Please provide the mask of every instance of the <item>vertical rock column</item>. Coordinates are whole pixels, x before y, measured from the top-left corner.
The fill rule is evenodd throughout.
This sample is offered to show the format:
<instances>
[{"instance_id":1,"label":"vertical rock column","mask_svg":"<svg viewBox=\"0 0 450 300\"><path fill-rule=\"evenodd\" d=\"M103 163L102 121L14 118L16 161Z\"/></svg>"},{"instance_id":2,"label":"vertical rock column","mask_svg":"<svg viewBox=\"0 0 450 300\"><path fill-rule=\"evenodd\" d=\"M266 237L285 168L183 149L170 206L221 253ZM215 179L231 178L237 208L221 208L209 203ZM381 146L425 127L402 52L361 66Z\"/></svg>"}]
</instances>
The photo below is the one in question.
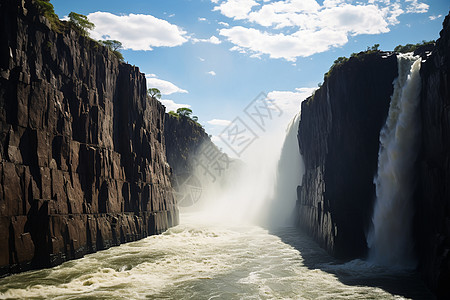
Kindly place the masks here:
<instances>
[{"instance_id":1,"label":"vertical rock column","mask_svg":"<svg viewBox=\"0 0 450 300\"><path fill-rule=\"evenodd\" d=\"M4 0L0 4L0 137L0 274L21 271L29 268L56 265L66 260L80 257L85 254L159 233L178 222L178 213L172 193L169 167L166 161L164 134L164 108L157 100L147 99L145 77L138 68L122 63L107 49L69 29L61 33L55 32L48 20L39 15L31 1Z\"/></svg>"},{"instance_id":2,"label":"vertical rock column","mask_svg":"<svg viewBox=\"0 0 450 300\"><path fill-rule=\"evenodd\" d=\"M426 280L430 286L437 294L439 298L450 299L450 290L448 286L450 279L450 16L446 16L443 27L432 54L423 62L421 70L422 84L421 110L423 127L422 132L422 152L419 159L420 167L419 191L417 195L416 220L416 244L419 250L420 268Z\"/></svg>"}]
</instances>

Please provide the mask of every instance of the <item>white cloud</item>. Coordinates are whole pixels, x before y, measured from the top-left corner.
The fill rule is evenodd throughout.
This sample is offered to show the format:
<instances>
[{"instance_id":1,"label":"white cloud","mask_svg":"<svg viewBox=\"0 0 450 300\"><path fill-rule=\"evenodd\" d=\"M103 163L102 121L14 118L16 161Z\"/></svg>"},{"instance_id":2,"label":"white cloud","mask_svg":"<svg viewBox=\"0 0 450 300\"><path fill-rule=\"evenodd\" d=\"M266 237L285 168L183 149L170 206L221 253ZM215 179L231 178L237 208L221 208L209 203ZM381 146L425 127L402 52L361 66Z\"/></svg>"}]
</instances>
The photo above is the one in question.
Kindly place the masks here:
<instances>
[{"instance_id":1,"label":"white cloud","mask_svg":"<svg viewBox=\"0 0 450 300\"><path fill-rule=\"evenodd\" d=\"M198 57L200 61L204 62L206 60L204 58L200 57Z\"/></svg>"},{"instance_id":2,"label":"white cloud","mask_svg":"<svg viewBox=\"0 0 450 300\"><path fill-rule=\"evenodd\" d=\"M198 21L207 21L207 19L203 17L198 17Z\"/></svg>"},{"instance_id":3,"label":"white cloud","mask_svg":"<svg viewBox=\"0 0 450 300\"><path fill-rule=\"evenodd\" d=\"M202 42L204 42L214 44L219 44L222 42L217 37L213 35L214 36L212 36L208 39L201 39L193 38L191 39L193 43Z\"/></svg>"},{"instance_id":4,"label":"white cloud","mask_svg":"<svg viewBox=\"0 0 450 300\"><path fill-rule=\"evenodd\" d=\"M297 57L304 57L326 51L333 47L339 47L347 43L350 36L365 34L377 34L389 32L391 26L399 23L398 17L405 13L422 13L428 11L428 5L416 0L369 0L365 3L356 1L334 0L326 0L321 4L315 0L280 0L271 2L265 1L258 3L253 0L225 0L213 9L234 20L244 20L243 25L220 29L219 33L235 45L229 49L254 56L266 54L273 58L283 58L289 61L295 61ZM251 25L252 23L263 27L264 30Z\"/></svg>"},{"instance_id":5,"label":"white cloud","mask_svg":"<svg viewBox=\"0 0 450 300\"><path fill-rule=\"evenodd\" d=\"M232 122L229 120L217 119L214 119L207 121L208 124L216 126L227 126Z\"/></svg>"},{"instance_id":6,"label":"white cloud","mask_svg":"<svg viewBox=\"0 0 450 300\"><path fill-rule=\"evenodd\" d=\"M155 47L173 47L181 45L189 40L185 32L177 26L166 21L149 15L137 14L132 14L119 16L106 12L96 12L88 15L89 20L95 24L95 28L90 33L92 38L98 40L102 39L106 36L107 38L121 41L125 49L140 50L151 50Z\"/></svg>"},{"instance_id":7,"label":"white cloud","mask_svg":"<svg viewBox=\"0 0 450 300\"><path fill-rule=\"evenodd\" d=\"M190 105L186 104L179 104L174 102L173 100L163 99L164 100L159 100L166 108L166 112L172 111L176 112L178 108L187 107L187 108L191 107Z\"/></svg>"},{"instance_id":8,"label":"white cloud","mask_svg":"<svg viewBox=\"0 0 450 300\"><path fill-rule=\"evenodd\" d=\"M418 0L404 0L409 3L410 3L407 7L407 13L424 13L428 11L429 7L430 6L424 3L418 2Z\"/></svg>"},{"instance_id":9,"label":"white cloud","mask_svg":"<svg viewBox=\"0 0 450 300\"><path fill-rule=\"evenodd\" d=\"M213 76L216 76L216 73L214 71L210 71L206 73Z\"/></svg>"},{"instance_id":10,"label":"white cloud","mask_svg":"<svg viewBox=\"0 0 450 300\"><path fill-rule=\"evenodd\" d=\"M189 92L185 90L180 88L174 84L168 81L157 78L150 75L155 75L153 74L149 75L151 76L147 75L146 74L147 88L155 88L159 89L162 95L169 95L175 93L187 93Z\"/></svg>"},{"instance_id":11,"label":"white cloud","mask_svg":"<svg viewBox=\"0 0 450 300\"><path fill-rule=\"evenodd\" d=\"M434 20L439 19L443 16L440 14L438 15L433 15L429 16L429 19L433 21Z\"/></svg>"},{"instance_id":12,"label":"white cloud","mask_svg":"<svg viewBox=\"0 0 450 300\"><path fill-rule=\"evenodd\" d=\"M268 99L274 100L274 103L285 113L290 117L291 117L300 111L300 106L301 102L311 95L317 88L295 88L296 92L288 91L273 91L268 93L267 96Z\"/></svg>"},{"instance_id":13,"label":"white cloud","mask_svg":"<svg viewBox=\"0 0 450 300\"><path fill-rule=\"evenodd\" d=\"M271 34L267 32L262 32L256 29L236 26L229 29L220 29L220 34L228 38L229 41L238 46L229 49L243 53L247 52L251 53L268 54L272 58L283 58L289 61L295 61L298 56L306 57L316 53L327 51L332 46L339 46L347 43L347 37L344 33L335 31L328 29L323 29L319 31L299 31L290 35L286 35L282 33L276 34Z\"/></svg>"},{"instance_id":14,"label":"white cloud","mask_svg":"<svg viewBox=\"0 0 450 300\"><path fill-rule=\"evenodd\" d=\"M253 0L229 0L222 3L218 6L214 7L213 11L219 11L224 15L230 18L234 18L236 20L244 19L247 18L248 13L251 11L252 7L260 5L258 3Z\"/></svg>"},{"instance_id":15,"label":"white cloud","mask_svg":"<svg viewBox=\"0 0 450 300\"><path fill-rule=\"evenodd\" d=\"M225 22L218 22L218 24L226 27L229 27L229 24Z\"/></svg>"}]
</instances>

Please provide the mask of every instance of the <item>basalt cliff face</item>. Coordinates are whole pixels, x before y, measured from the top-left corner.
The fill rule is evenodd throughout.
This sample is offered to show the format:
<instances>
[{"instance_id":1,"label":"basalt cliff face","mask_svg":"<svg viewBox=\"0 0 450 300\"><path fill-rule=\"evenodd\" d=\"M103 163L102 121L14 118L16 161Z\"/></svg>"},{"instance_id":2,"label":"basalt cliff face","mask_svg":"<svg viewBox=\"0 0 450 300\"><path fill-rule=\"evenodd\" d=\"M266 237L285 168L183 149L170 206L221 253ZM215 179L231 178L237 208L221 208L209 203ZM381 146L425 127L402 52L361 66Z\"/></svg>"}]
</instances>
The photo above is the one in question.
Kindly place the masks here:
<instances>
[{"instance_id":1,"label":"basalt cliff face","mask_svg":"<svg viewBox=\"0 0 450 300\"><path fill-rule=\"evenodd\" d=\"M4 0L0 2L0 136L0 275L32 268L52 266L69 259L78 258L85 254L159 233L178 222L178 213L170 181L170 168L166 160L164 134L164 108L158 101L147 98L145 76L135 67L122 63L107 49L71 30L61 33L53 31L48 20L39 15L31 1Z\"/></svg>"},{"instance_id":2,"label":"basalt cliff face","mask_svg":"<svg viewBox=\"0 0 450 300\"><path fill-rule=\"evenodd\" d=\"M375 196L374 177L377 171L380 130L385 122L393 89L393 81L397 76L397 60L395 54L373 53L353 58L334 69L314 95L302 103L302 112L298 135L300 151L303 157L306 171L302 183L298 188L297 215L299 225L311 235L330 253L337 257L344 258L364 257L367 253L366 234L370 226ZM450 66L450 17L446 16L439 39L434 47L430 45L418 49L415 54L422 56L421 74L422 86L420 104L422 138L417 166L417 185L414 195L415 214L413 228L414 242L420 270L429 286L440 299L450 299L448 284L450 277Z\"/></svg>"},{"instance_id":3,"label":"basalt cliff face","mask_svg":"<svg viewBox=\"0 0 450 300\"><path fill-rule=\"evenodd\" d=\"M373 180L377 170L379 135L386 118L393 89L392 83L397 74L397 61L395 55L376 52L371 54L361 54L334 68L326 78L321 88L316 91L314 95L302 103L298 137L300 150L305 164L305 172L302 183L298 188L297 212L299 225L312 235L320 244L332 254L341 258L359 257L365 254L367 250L365 234L368 228L372 211L375 192Z\"/></svg>"},{"instance_id":4,"label":"basalt cliff face","mask_svg":"<svg viewBox=\"0 0 450 300\"><path fill-rule=\"evenodd\" d=\"M421 73L422 81L421 104L422 128L422 141L421 154L419 160L420 176L418 186L415 229L416 233L416 241L419 257L419 266L431 288L436 291L439 298L450 299L450 290L449 286L450 278L450 15L445 18L441 33L431 56L422 64Z\"/></svg>"},{"instance_id":5,"label":"basalt cliff face","mask_svg":"<svg viewBox=\"0 0 450 300\"><path fill-rule=\"evenodd\" d=\"M203 144L211 142L209 136L201 126L189 118L181 116L177 117L166 113L165 124L165 129L166 151L167 159L172 169L174 175L173 178L178 177L184 177L188 176L194 172L194 159L198 154Z\"/></svg>"}]
</instances>

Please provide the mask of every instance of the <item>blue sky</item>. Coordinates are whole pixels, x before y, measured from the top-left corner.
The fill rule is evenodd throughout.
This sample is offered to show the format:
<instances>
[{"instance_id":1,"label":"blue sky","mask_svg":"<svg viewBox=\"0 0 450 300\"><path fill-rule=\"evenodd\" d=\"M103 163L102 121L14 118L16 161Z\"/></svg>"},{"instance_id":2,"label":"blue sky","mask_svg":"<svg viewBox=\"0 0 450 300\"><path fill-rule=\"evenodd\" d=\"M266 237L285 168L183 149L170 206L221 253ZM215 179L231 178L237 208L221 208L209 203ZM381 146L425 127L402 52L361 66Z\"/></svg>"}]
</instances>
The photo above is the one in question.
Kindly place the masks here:
<instances>
[{"instance_id":1,"label":"blue sky","mask_svg":"<svg viewBox=\"0 0 450 300\"><path fill-rule=\"evenodd\" d=\"M299 110L300 102L316 88L336 58L364 50L369 46L379 43L382 50L392 50L396 45L438 39L445 15L449 13L450 5L449 0L368 0L364 1L334 0L212 0L131 0L127 1L105 0L96 1L80 0L76 1L52 0L56 12L61 19L72 11L86 15L97 25L91 36L97 39L107 36L122 42L125 48L122 52L127 62L137 66L147 75L149 87L157 87L163 92L162 101L169 109L188 105L208 132L216 137L230 121L243 114L244 108L262 92L266 93L284 113L282 118L289 119Z\"/></svg>"}]
</instances>

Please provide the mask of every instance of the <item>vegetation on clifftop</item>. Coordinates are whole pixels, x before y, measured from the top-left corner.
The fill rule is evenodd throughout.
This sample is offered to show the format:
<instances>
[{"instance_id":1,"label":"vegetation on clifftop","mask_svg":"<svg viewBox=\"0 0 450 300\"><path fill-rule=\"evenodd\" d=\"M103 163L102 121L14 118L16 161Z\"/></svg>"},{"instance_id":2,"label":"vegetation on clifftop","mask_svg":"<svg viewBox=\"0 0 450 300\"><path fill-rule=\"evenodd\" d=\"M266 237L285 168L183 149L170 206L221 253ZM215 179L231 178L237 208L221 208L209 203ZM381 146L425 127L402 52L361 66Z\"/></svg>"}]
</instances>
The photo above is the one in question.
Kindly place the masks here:
<instances>
[{"instance_id":1,"label":"vegetation on clifftop","mask_svg":"<svg viewBox=\"0 0 450 300\"><path fill-rule=\"evenodd\" d=\"M168 114L178 119L183 118L184 118L193 122L197 125L201 127L204 127L199 123L198 122L198 117L196 116L190 116L192 115L192 111L190 108L182 107L183 108L178 108L176 112L174 111L169 111Z\"/></svg>"},{"instance_id":2,"label":"vegetation on clifftop","mask_svg":"<svg viewBox=\"0 0 450 300\"><path fill-rule=\"evenodd\" d=\"M399 45L394 48L394 52L403 53L413 52L414 51L423 46L430 45L434 45L435 43L435 41L434 40L428 41L423 40L421 43L413 44Z\"/></svg>"},{"instance_id":3,"label":"vegetation on clifftop","mask_svg":"<svg viewBox=\"0 0 450 300\"><path fill-rule=\"evenodd\" d=\"M89 21L87 16L73 12L68 15L69 21L61 21L58 16L54 10L54 6L50 2L50 0L35 0L36 7L41 15L42 15L50 22L52 30L56 32L60 33L64 32L70 28L74 30L86 38L90 39L89 34L89 30L95 29L95 24ZM119 50L122 49L122 43L116 40L100 40L95 42L107 48L122 62L125 60L122 54Z\"/></svg>"}]
</instances>

